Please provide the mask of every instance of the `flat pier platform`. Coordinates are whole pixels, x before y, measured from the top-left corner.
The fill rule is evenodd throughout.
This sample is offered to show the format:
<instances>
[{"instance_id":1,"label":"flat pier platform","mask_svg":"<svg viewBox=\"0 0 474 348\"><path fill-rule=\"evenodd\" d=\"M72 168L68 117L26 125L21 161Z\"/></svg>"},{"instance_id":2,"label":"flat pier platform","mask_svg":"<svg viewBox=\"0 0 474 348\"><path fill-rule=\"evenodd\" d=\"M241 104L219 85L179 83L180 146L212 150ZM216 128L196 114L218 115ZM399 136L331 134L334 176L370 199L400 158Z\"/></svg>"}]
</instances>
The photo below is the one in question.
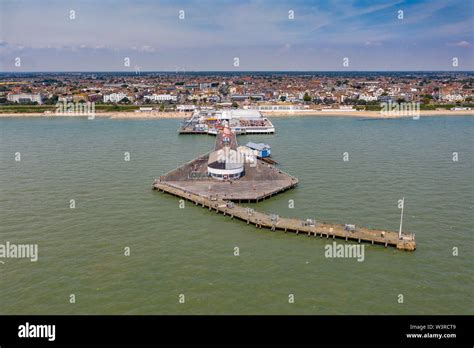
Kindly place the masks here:
<instances>
[{"instance_id":1,"label":"flat pier platform","mask_svg":"<svg viewBox=\"0 0 474 348\"><path fill-rule=\"evenodd\" d=\"M400 240L397 232L363 228L364 227L357 228L353 231L347 231L344 225L317 222L312 225L308 225L307 221L293 218L284 218L259 212L249 208L234 203L230 204L230 200L224 199L220 197L203 196L182 188L175 186L169 182L163 182L159 180L155 180L153 184L153 189L173 195L192 202L196 205L221 214L244 221L248 224L252 224L259 228L267 228L273 231L279 230L323 238L341 239L355 241L394 247L398 249L412 251L416 249L416 244L414 235L410 234L403 234Z\"/></svg>"},{"instance_id":2,"label":"flat pier platform","mask_svg":"<svg viewBox=\"0 0 474 348\"><path fill-rule=\"evenodd\" d=\"M256 202L295 187L299 183L297 178L266 162L261 159L255 159L255 162L244 162L244 175L237 180L218 180L211 178L208 174L208 162L211 152L199 156L159 177L159 181L167 183L171 186L206 198L217 197L224 200L230 200L236 202ZM235 150L238 146L235 134L233 133L226 137L221 134L216 135L214 150L222 149L227 144L230 148Z\"/></svg>"},{"instance_id":3,"label":"flat pier platform","mask_svg":"<svg viewBox=\"0 0 474 348\"><path fill-rule=\"evenodd\" d=\"M215 180L207 176L207 163L209 155L205 154L168 173L160 178L161 181L169 184L174 187L190 192L209 199L215 197L236 202L257 202L287 190L294 188L298 183L298 179L265 162L258 160L257 165L252 167L250 164L245 164L246 175L238 180L230 181L223 181Z\"/></svg>"}]
</instances>

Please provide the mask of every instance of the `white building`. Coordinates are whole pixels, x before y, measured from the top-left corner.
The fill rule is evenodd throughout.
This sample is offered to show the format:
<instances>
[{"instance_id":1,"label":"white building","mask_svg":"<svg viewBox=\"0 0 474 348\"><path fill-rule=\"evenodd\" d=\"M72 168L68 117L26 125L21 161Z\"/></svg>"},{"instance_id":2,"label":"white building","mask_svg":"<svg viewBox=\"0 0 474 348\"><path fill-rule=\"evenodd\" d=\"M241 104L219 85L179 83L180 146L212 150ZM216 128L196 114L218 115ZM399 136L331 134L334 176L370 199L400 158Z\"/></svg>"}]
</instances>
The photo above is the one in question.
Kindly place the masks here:
<instances>
[{"instance_id":1,"label":"white building","mask_svg":"<svg viewBox=\"0 0 474 348\"><path fill-rule=\"evenodd\" d=\"M121 101L123 99L127 97L128 96L124 93L114 93L106 95L103 96L103 100L105 103L110 102L117 103Z\"/></svg>"},{"instance_id":2,"label":"white building","mask_svg":"<svg viewBox=\"0 0 474 348\"><path fill-rule=\"evenodd\" d=\"M456 111L467 111L473 109L470 107L454 107L449 110Z\"/></svg>"},{"instance_id":3,"label":"white building","mask_svg":"<svg viewBox=\"0 0 474 348\"><path fill-rule=\"evenodd\" d=\"M181 112L194 111L196 110L196 106L194 105L178 105L177 107L177 111Z\"/></svg>"},{"instance_id":4,"label":"white building","mask_svg":"<svg viewBox=\"0 0 474 348\"><path fill-rule=\"evenodd\" d=\"M177 100L177 96L168 94L155 94L151 95L148 95L144 96L144 100L145 99L156 102L164 102L169 101L176 102Z\"/></svg>"},{"instance_id":5,"label":"white building","mask_svg":"<svg viewBox=\"0 0 474 348\"><path fill-rule=\"evenodd\" d=\"M153 108L151 107L140 107L138 111L137 109L136 112L152 112L153 110Z\"/></svg>"},{"instance_id":6,"label":"white building","mask_svg":"<svg viewBox=\"0 0 474 348\"><path fill-rule=\"evenodd\" d=\"M378 97L373 95L366 94L363 94L359 95L359 97L360 100L369 101L376 101Z\"/></svg>"},{"instance_id":7,"label":"white building","mask_svg":"<svg viewBox=\"0 0 474 348\"><path fill-rule=\"evenodd\" d=\"M67 95L69 96L64 96L58 97L58 102L65 103L72 102L73 100L73 96L71 95Z\"/></svg>"},{"instance_id":8,"label":"white building","mask_svg":"<svg viewBox=\"0 0 474 348\"><path fill-rule=\"evenodd\" d=\"M21 103L28 102L37 102L38 104L42 104L42 99L41 94L33 94L21 93L19 94L8 94L7 96L7 100L13 102Z\"/></svg>"},{"instance_id":9,"label":"white building","mask_svg":"<svg viewBox=\"0 0 474 348\"><path fill-rule=\"evenodd\" d=\"M245 156L236 150L231 148L231 138L235 136L229 128L227 123L223 123L225 128L216 135L221 138L223 145L220 149L214 151L209 154L207 170L208 175L219 180L237 179L244 175L245 161Z\"/></svg>"},{"instance_id":10,"label":"white building","mask_svg":"<svg viewBox=\"0 0 474 348\"><path fill-rule=\"evenodd\" d=\"M207 169L208 175L216 179L220 180L237 179L241 177L244 173L244 156L237 151L228 147L224 147L224 148L211 152L209 156Z\"/></svg>"},{"instance_id":11,"label":"white building","mask_svg":"<svg viewBox=\"0 0 474 348\"><path fill-rule=\"evenodd\" d=\"M448 94L443 96L443 99L450 102L463 101L464 99L464 97L462 95L458 94Z\"/></svg>"},{"instance_id":12,"label":"white building","mask_svg":"<svg viewBox=\"0 0 474 348\"><path fill-rule=\"evenodd\" d=\"M215 118L225 120L236 119L263 119L263 117L261 113L257 110L249 109L226 109L228 110L224 110L221 112L216 112Z\"/></svg>"}]
</instances>

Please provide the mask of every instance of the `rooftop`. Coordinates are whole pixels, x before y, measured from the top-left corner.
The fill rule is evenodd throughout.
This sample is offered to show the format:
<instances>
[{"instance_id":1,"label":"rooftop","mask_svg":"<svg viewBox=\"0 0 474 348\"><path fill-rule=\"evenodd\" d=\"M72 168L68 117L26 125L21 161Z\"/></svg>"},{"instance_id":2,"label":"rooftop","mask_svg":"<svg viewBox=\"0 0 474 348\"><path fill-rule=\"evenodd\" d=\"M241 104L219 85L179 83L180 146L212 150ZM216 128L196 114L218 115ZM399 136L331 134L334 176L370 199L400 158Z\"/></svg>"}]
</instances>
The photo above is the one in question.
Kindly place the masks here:
<instances>
[{"instance_id":1,"label":"rooftop","mask_svg":"<svg viewBox=\"0 0 474 348\"><path fill-rule=\"evenodd\" d=\"M249 142L245 145L248 147L255 150L261 151L272 148L270 146L270 145L262 143L257 143Z\"/></svg>"}]
</instances>

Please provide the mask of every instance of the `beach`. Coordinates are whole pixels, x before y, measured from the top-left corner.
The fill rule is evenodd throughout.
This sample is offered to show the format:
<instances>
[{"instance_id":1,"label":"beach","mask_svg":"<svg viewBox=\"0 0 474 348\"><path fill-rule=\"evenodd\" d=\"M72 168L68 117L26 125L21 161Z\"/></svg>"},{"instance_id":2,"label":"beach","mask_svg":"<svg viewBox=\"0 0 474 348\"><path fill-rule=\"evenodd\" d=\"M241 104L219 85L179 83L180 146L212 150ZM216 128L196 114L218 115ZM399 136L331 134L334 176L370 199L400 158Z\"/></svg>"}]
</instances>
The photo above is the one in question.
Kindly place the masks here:
<instances>
[{"instance_id":1,"label":"beach","mask_svg":"<svg viewBox=\"0 0 474 348\"><path fill-rule=\"evenodd\" d=\"M316 117L320 116L324 117L328 117L332 116L337 117L387 118L394 118L413 117L413 115L402 114L384 115L379 111L342 111L336 110L332 111L324 110L323 111L313 110L309 111L305 110L299 110L297 111L281 111L261 112L266 117ZM151 112L95 112L94 117L103 117L113 119L182 119L189 118L193 112L165 112L153 111ZM64 114L48 113L2 113L0 107L0 117L43 117L47 118L62 117L84 117L88 114L80 114L68 113ZM474 116L474 110L422 110L418 113L420 117L431 116Z\"/></svg>"},{"instance_id":2,"label":"beach","mask_svg":"<svg viewBox=\"0 0 474 348\"><path fill-rule=\"evenodd\" d=\"M184 119L189 117L193 114L190 112L161 112L157 111L153 112L144 112L124 111L119 112L95 112L93 117L100 117L114 119ZM92 116L92 114L64 113L9 113L11 114L2 113L0 108L0 118L5 117L42 117L46 118L63 117L83 117Z\"/></svg>"},{"instance_id":3,"label":"beach","mask_svg":"<svg viewBox=\"0 0 474 348\"><path fill-rule=\"evenodd\" d=\"M330 116L345 117L353 117L376 118L393 118L412 117L412 115L408 115L403 113L399 115L395 113L387 115L382 114L380 111L341 111L337 110L331 111L326 110L320 111L316 110L312 111L301 110L303 111L286 111L264 112L261 113L267 117L277 117L300 116L322 116L326 117ZM464 116L469 115L474 116L474 110L419 110L419 116Z\"/></svg>"}]
</instances>

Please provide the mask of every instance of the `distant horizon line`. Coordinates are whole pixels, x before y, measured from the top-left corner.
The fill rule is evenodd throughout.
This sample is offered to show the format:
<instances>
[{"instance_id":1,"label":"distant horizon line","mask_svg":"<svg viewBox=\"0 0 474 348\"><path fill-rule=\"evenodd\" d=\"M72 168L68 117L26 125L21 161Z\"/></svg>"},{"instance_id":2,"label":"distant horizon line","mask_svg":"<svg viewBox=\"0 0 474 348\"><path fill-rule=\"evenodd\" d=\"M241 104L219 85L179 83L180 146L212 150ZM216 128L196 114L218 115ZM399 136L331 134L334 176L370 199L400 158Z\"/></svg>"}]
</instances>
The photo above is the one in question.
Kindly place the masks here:
<instances>
[{"instance_id":1,"label":"distant horizon line","mask_svg":"<svg viewBox=\"0 0 474 348\"><path fill-rule=\"evenodd\" d=\"M287 72L294 73L435 73L439 72L448 73L474 73L474 70L187 70L181 71L169 70L141 70L137 73L136 71L104 70L69 70L59 71L0 71L0 74L7 74L50 73L126 73L138 75L142 73L172 73L176 74L197 73L289 73Z\"/></svg>"}]
</instances>

